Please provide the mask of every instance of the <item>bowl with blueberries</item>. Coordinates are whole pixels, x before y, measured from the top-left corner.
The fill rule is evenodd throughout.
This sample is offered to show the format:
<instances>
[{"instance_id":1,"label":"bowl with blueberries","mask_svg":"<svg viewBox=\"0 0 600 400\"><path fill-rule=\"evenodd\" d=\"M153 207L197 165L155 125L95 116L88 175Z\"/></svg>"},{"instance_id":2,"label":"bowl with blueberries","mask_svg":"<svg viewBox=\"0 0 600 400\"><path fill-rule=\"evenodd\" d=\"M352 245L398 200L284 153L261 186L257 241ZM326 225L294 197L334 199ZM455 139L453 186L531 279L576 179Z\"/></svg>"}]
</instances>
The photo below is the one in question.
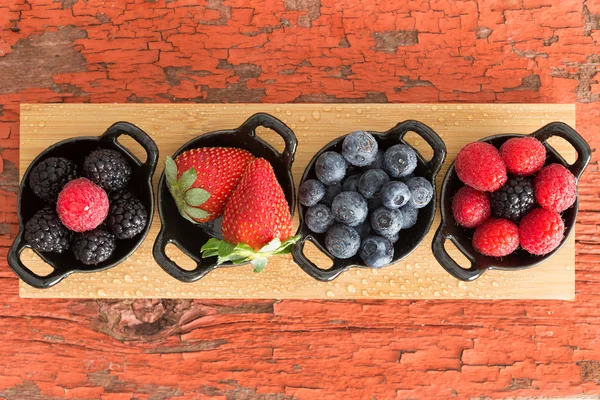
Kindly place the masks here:
<instances>
[{"instance_id":1,"label":"bowl with blueberries","mask_svg":"<svg viewBox=\"0 0 600 400\"><path fill-rule=\"evenodd\" d=\"M359 130L333 140L317 153L307 166L300 183L298 192L300 225L298 233L301 237L292 252L294 260L307 274L320 281L331 281L347 270L354 267L379 269L405 258L419 245L429 231L435 215L436 205L435 179L446 157L446 147L439 135L424 123L408 119L385 132L378 132ZM414 132L425 140L433 150L433 157L428 161L412 146L403 139L408 132ZM311 242L333 262L331 268L322 268L309 259L304 252L306 240Z\"/></svg>"}]
</instances>

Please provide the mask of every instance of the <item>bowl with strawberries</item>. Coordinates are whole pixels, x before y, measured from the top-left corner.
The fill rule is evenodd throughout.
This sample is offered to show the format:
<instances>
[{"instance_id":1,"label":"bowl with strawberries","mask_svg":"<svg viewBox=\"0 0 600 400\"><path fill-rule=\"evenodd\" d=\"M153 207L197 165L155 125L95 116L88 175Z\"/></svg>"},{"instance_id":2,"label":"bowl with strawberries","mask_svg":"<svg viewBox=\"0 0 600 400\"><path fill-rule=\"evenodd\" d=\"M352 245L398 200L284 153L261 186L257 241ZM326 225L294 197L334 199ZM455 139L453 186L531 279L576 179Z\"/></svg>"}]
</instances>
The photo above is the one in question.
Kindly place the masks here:
<instances>
[{"instance_id":1,"label":"bowl with strawberries","mask_svg":"<svg viewBox=\"0 0 600 400\"><path fill-rule=\"evenodd\" d=\"M325 146L316 154L306 168L298 190L300 220L299 239L292 252L294 260L311 277L321 281L331 281L350 268L360 268L379 269L407 257L421 242L429 231L435 215L436 205L435 178L445 159L446 149L444 142L433 130L421 122L409 120L400 123L386 132L356 131L336 139ZM425 140L433 150L433 157L427 162L419 152L403 139L408 132L414 132ZM325 268L312 261L304 252L306 241L313 244L333 262L331 268Z\"/></svg>"},{"instance_id":2,"label":"bowl with strawberries","mask_svg":"<svg viewBox=\"0 0 600 400\"><path fill-rule=\"evenodd\" d=\"M108 128L104 134L94 137L79 137L64 140L51 146L35 158L25 172L20 186L18 199L19 233L8 252L8 265L26 283L37 288L47 288L56 284L73 272L94 272L111 268L129 257L143 241L149 230L154 209L152 181L158 158L158 149L153 140L139 128L127 122L117 122ZM49 274L43 276L28 268L21 259L22 252L30 247L44 262L53 268ZM129 136L139 143L147 153L146 161L142 162L117 140L122 135Z\"/></svg>"},{"instance_id":3,"label":"bowl with strawberries","mask_svg":"<svg viewBox=\"0 0 600 400\"><path fill-rule=\"evenodd\" d=\"M158 191L159 213L162 225L153 247L153 258L168 274L183 282L195 282L215 268L251 263L255 272L263 271L269 257L289 253L297 238L292 235L292 219L295 202L295 190L291 169L298 141L293 131L277 118L265 113L258 113L251 116L237 128L203 134L186 143L165 161L165 169L159 181ZM258 127L268 128L281 135L286 147L281 153L255 133ZM196 264L192 269L184 269L168 256L166 250L168 244L174 244Z\"/></svg>"},{"instance_id":4,"label":"bowl with strawberries","mask_svg":"<svg viewBox=\"0 0 600 400\"><path fill-rule=\"evenodd\" d=\"M553 122L528 135L516 134L502 134L488 137L463 147L450 167L443 181L441 192L441 222L432 242L433 254L444 269L456 278L465 281L475 280L488 269L517 270L533 267L550 258L559 250L571 233L576 221L578 207L577 182L591 159L591 149L585 140L571 127L561 122ZM570 165L546 140L554 136L564 138L577 152L577 160ZM446 240L450 240L468 260L470 265L464 268L453 259L444 247Z\"/></svg>"}]
</instances>

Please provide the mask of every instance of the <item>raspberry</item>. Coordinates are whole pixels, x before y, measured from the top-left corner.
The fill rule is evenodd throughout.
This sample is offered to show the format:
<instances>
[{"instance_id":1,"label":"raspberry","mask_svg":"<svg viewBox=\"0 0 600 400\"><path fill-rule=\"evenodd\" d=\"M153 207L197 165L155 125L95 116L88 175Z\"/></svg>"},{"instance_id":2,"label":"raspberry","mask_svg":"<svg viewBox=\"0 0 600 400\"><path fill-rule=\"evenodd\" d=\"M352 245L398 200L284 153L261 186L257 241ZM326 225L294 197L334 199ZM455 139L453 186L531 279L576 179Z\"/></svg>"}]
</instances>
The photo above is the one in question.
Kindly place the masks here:
<instances>
[{"instance_id":1,"label":"raspberry","mask_svg":"<svg viewBox=\"0 0 600 400\"><path fill-rule=\"evenodd\" d=\"M511 138L500 147L500 153L505 164L508 172L517 175L527 176L533 174L538 171L544 166L546 159L546 150L543 144L535 138L529 137Z\"/></svg>"},{"instance_id":2,"label":"raspberry","mask_svg":"<svg viewBox=\"0 0 600 400\"><path fill-rule=\"evenodd\" d=\"M537 208L521 219L520 228L520 241L521 247L530 253L536 255L543 255L550 252L559 246L564 236L564 223L560 215L556 212L545 210L546 209Z\"/></svg>"},{"instance_id":3,"label":"raspberry","mask_svg":"<svg viewBox=\"0 0 600 400\"><path fill-rule=\"evenodd\" d=\"M505 184L507 180L507 175L506 168L498 151L493 145L482 142L475 142L467 145L461 149L456 158L455 167L457 174L460 180L467 185L481 191L488 191L492 192L497 190Z\"/></svg>"},{"instance_id":4,"label":"raspberry","mask_svg":"<svg viewBox=\"0 0 600 400\"><path fill-rule=\"evenodd\" d=\"M107 215L109 210L109 202L108 197L105 191L97 185L85 178L80 178L68 182L60 193L57 200L56 210L62 223L69 229L76 232L83 232L91 230L95 228L103 222Z\"/></svg>"},{"instance_id":5,"label":"raspberry","mask_svg":"<svg viewBox=\"0 0 600 400\"><path fill-rule=\"evenodd\" d=\"M572 173L560 164L550 164L542 169L535 178L534 183L534 191L536 199L541 207L550 211L561 212L567 209L573 205L576 199L577 193L576 180Z\"/></svg>"},{"instance_id":6,"label":"raspberry","mask_svg":"<svg viewBox=\"0 0 600 400\"><path fill-rule=\"evenodd\" d=\"M455 221L460 225L467 228L475 228L482 224L486 220L490 217L491 210L489 196L484 192L478 191L470 187L466 186L458 191L452 200L452 210Z\"/></svg>"},{"instance_id":7,"label":"raspberry","mask_svg":"<svg viewBox=\"0 0 600 400\"><path fill-rule=\"evenodd\" d=\"M502 257L510 254L518 248L519 244L519 230L516 224L505 219L492 219L488 220L475 230L472 242L474 248L479 252L484 255L496 257Z\"/></svg>"}]
</instances>

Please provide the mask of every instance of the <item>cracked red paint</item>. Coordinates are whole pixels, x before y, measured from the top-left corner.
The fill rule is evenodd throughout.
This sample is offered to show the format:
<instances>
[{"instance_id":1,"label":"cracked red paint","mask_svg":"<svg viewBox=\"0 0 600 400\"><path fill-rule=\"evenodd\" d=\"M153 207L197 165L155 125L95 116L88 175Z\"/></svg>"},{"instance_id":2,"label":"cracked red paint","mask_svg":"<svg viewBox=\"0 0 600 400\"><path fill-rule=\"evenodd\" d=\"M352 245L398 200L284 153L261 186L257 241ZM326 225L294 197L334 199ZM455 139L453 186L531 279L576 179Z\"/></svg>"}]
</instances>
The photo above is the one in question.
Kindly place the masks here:
<instances>
[{"instance_id":1,"label":"cracked red paint","mask_svg":"<svg viewBox=\"0 0 600 400\"><path fill-rule=\"evenodd\" d=\"M400 5L391 1L325 0L157 0L153 1L49 0L0 1L0 288L0 399L184 399L205 398L238 399L467 398L480 399L600 396L600 352L598 345L600 310L598 252L600 174L596 153L580 185L580 211L577 226L577 299L574 303L505 301L496 302L324 301L109 301L19 300L16 281L5 262L7 250L17 230L16 195L18 185L19 103L33 102L577 102L577 127L595 149L600 143L600 1L488 0L479 1L417 0Z\"/></svg>"}]
</instances>

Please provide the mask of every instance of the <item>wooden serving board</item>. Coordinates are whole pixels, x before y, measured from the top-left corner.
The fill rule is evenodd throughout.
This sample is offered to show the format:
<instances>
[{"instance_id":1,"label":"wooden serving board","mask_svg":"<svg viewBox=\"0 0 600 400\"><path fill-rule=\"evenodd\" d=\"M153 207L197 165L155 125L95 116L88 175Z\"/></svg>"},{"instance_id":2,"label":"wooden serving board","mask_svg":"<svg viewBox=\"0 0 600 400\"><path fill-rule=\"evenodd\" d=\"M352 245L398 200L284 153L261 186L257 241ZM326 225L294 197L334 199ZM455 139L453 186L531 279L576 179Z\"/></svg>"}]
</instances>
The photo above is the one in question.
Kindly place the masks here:
<instances>
[{"instance_id":1,"label":"wooden serving board","mask_svg":"<svg viewBox=\"0 0 600 400\"><path fill-rule=\"evenodd\" d=\"M293 173L297 185L308 162L319 149L334 138L358 129L385 131L404 119L416 119L432 127L445 140L448 151L447 161L438 177L438 188L449 165L463 145L489 135L503 133L530 133L551 121L562 121L575 127L575 105L393 104L182 104L51 104L25 105L21 107L20 170L22 175L35 156L52 144L66 138L82 135L101 135L114 121L125 120L137 125L154 138L160 150L160 160L172 154L185 142L202 133L236 127L255 112L267 112L281 119L295 131L299 141ZM104 272L72 275L54 287L41 291L20 282L20 297L75 298L304 298L337 299L574 299L574 234L570 238L560 252L543 265L524 271L488 271L477 281L469 283L459 282L442 269L432 255L430 246L433 234L439 224L439 212L431 230L419 248L408 258L382 270L352 269L331 283L316 282L297 267L289 255L272 259L264 273L254 274L250 265L217 269L196 283L188 284L177 281L166 274L153 260L151 249L161 223L156 214L149 235L134 255L116 267ZM32 251L23 257L26 264L36 271L51 271ZM569 160L574 158L574 150L564 142L555 142L554 146ZM261 131L261 136L281 149L281 143L273 132ZM409 139L425 155L432 153L423 140ZM172 258L183 266L187 265L185 258L171 252ZM161 161L154 179L155 186L163 170ZM313 258L325 265L323 256L313 254ZM131 146L137 156L143 155L141 148Z\"/></svg>"}]
</instances>

